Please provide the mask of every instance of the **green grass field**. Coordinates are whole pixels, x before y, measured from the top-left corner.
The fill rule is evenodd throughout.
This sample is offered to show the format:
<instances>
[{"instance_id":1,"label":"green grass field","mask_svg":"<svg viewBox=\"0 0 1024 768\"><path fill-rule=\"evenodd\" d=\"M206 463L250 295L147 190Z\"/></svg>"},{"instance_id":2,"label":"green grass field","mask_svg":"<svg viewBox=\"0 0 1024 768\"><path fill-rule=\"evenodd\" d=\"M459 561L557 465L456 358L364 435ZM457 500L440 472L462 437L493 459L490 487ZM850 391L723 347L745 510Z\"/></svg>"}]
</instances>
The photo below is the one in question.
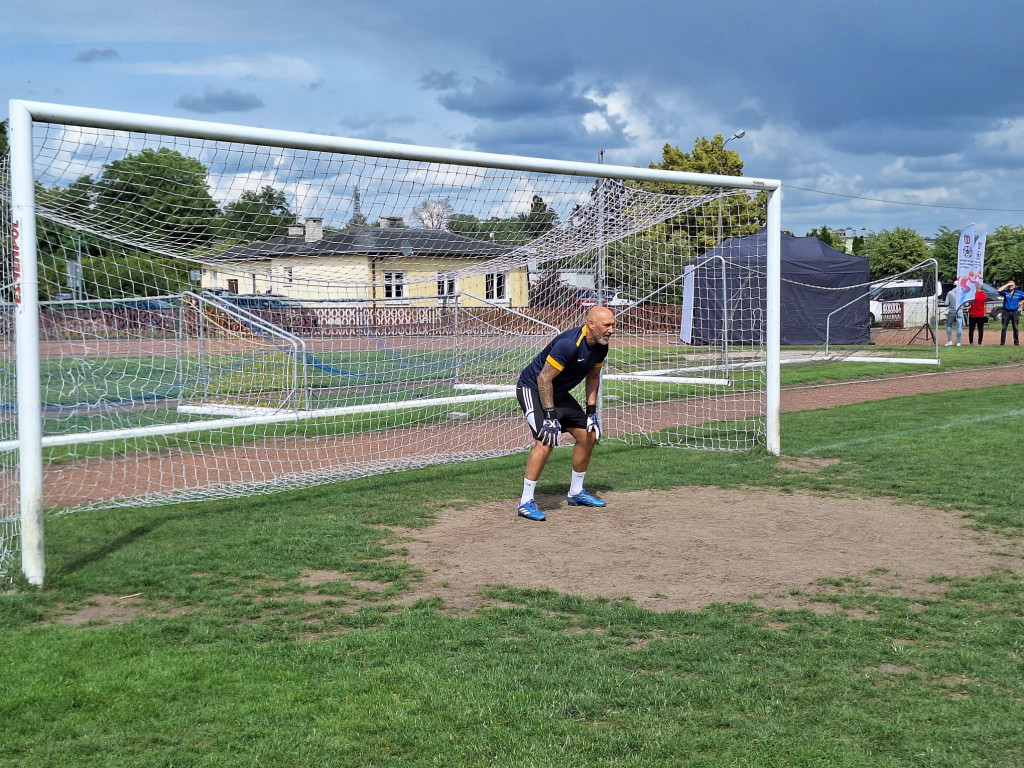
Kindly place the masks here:
<instances>
[{"instance_id":1,"label":"green grass field","mask_svg":"<svg viewBox=\"0 0 1024 768\"><path fill-rule=\"evenodd\" d=\"M47 519L48 586L42 591L19 586L0 597L0 766L773 766L1024 766L1024 588L1020 561L1008 558L1007 569L977 579L935 574L941 593L912 602L853 583L838 596L823 573L820 599L838 604L835 614L763 609L753 603L719 604L695 612L653 613L631 603L496 586L488 594L503 606L461 617L448 614L436 598L401 607L397 601L423 574L389 555L389 526L425 527L453 498L463 505L519 497L523 457L515 456L471 464L436 467L268 496L142 509L89 512ZM790 472L770 454L717 454L670 449L603 446L588 477L594 490L667 489L686 484L889 497L944 509L1012 544L1024 539L1024 497L1019 476L1024 386L1009 386L904 398L782 416L783 452L788 456L840 459L814 472ZM129 623L71 627L57 619L97 598L135 595L148 612ZM834 365L784 370L789 384L885 373L874 366ZM943 351L943 367L1008 361L1010 350L963 348ZM553 494L568 471L568 456L557 452L538 491ZM349 578L312 588L298 579L305 570L333 570Z\"/></svg>"}]
</instances>

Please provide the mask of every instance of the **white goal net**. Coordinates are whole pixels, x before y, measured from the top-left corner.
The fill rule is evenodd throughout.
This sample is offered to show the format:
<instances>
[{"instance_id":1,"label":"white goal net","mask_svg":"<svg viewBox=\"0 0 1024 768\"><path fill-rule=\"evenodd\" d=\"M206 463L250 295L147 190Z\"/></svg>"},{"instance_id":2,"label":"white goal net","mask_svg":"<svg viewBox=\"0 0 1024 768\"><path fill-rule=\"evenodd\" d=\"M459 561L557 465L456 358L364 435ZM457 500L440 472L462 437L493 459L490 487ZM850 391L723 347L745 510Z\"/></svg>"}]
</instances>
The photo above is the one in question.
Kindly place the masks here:
<instances>
[{"instance_id":1,"label":"white goal net","mask_svg":"<svg viewBox=\"0 0 1024 768\"><path fill-rule=\"evenodd\" d=\"M729 256L729 239L779 229L773 182L438 150L31 104L31 118L16 120L12 101L12 170L2 170L8 275L3 297L3 520L0 543L10 557L19 491L23 516L34 450L40 451L44 509L64 511L258 493L414 467L498 456L526 449L531 440L513 395L518 373L554 334L583 324L587 308L602 303L616 312L617 332L602 380L601 404L606 440L733 451L778 446L770 386L770 268L747 269L737 277ZM26 408L42 414L38 438ZM18 473L17 455L30 459Z\"/></svg>"}]
</instances>

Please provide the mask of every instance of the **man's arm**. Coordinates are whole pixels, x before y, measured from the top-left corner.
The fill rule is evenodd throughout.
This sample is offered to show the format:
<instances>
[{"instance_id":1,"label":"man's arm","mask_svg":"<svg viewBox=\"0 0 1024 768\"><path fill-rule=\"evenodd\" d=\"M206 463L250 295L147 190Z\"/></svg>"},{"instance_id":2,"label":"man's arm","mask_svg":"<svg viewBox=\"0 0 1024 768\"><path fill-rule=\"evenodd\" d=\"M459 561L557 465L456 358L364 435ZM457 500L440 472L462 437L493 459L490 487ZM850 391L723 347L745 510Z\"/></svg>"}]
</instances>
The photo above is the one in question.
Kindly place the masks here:
<instances>
[{"instance_id":1,"label":"man's arm","mask_svg":"<svg viewBox=\"0 0 1024 768\"><path fill-rule=\"evenodd\" d=\"M539 395L542 408L546 411L554 409L553 385L553 381L561 372L547 361L537 378L537 388Z\"/></svg>"},{"instance_id":2,"label":"man's arm","mask_svg":"<svg viewBox=\"0 0 1024 768\"><path fill-rule=\"evenodd\" d=\"M596 405L600 383L601 371L601 366L596 366L586 375L585 383L586 405Z\"/></svg>"}]
</instances>

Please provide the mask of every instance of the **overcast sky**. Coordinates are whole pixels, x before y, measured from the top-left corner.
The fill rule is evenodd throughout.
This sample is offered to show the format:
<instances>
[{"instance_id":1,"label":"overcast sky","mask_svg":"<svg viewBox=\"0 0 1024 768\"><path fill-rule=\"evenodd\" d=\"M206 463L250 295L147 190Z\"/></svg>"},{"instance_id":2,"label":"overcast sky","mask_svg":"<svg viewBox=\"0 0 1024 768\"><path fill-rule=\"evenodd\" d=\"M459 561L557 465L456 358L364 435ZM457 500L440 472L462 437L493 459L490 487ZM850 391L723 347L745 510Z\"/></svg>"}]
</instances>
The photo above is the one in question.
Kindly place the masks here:
<instances>
[{"instance_id":1,"label":"overcast sky","mask_svg":"<svg viewBox=\"0 0 1024 768\"><path fill-rule=\"evenodd\" d=\"M783 227L800 236L817 226L873 231L909 226L925 236L975 223L978 234L1024 221L1024 3L1019 0L858 0L804 0L688 2L684 0L519 0L513 4L479 0L440 0L430 4L405 0L164 0L158 3L135 0L28 0L5 3L0 30L0 97L22 99L386 141L593 162L604 149L607 163L644 166L660 160L665 143L690 151L697 137L747 132L728 146L741 154L745 175L783 181Z\"/></svg>"}]
</instances>

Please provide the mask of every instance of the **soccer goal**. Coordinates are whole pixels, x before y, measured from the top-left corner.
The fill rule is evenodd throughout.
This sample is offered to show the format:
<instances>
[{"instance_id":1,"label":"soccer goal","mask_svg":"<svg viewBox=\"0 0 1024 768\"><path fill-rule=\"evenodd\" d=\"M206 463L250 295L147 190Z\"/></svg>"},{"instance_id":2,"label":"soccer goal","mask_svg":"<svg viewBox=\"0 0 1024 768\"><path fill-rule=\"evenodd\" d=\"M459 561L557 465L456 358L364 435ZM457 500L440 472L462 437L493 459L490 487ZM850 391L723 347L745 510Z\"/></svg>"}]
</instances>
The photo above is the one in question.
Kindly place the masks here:
<instances>
[{"instance_id":1,"label":"soccer goal","mask_svg":"<svg viewBox=\"0 0 1024 768\"><path fill-rule=\"evenodd\" d=\"M523 450L531 443L512 391L520 370L555 333L584 323L589 307L605 304L617 314L617 332L605 370L600 406L607 440L732 451L761 447L778 453L778 249L781 206L778 181L437 149L18 101L10 102L10 169L0 169L9 274L4 320L2 467L0 542L7 563L20 535L22 569L31 584L44 580L43 518L46 513L262 493L408 468L491 457ZM735 273L728 242L763 230L764 266Z\"/></svg>"},{"instance_id":2,"label":"soccer goal","mask_svg":"<svg viewBox=\"0 0 1024 768\"><path fill-rule=\"evenodd\" d=\"M925 365L939 365L939 334L947 313L938 276L938 262L934 259L927 259L896 275L875 280L849 284L840 288L823 285L821 280L817 285L798 284L806 294L829 294L817 303L828 310L821 313L820 324L825 333L825 344L804 360L814 360ZM784 276L782 290L784 297L789 286L795 284Z\"/></svg>"}]
</instances>

